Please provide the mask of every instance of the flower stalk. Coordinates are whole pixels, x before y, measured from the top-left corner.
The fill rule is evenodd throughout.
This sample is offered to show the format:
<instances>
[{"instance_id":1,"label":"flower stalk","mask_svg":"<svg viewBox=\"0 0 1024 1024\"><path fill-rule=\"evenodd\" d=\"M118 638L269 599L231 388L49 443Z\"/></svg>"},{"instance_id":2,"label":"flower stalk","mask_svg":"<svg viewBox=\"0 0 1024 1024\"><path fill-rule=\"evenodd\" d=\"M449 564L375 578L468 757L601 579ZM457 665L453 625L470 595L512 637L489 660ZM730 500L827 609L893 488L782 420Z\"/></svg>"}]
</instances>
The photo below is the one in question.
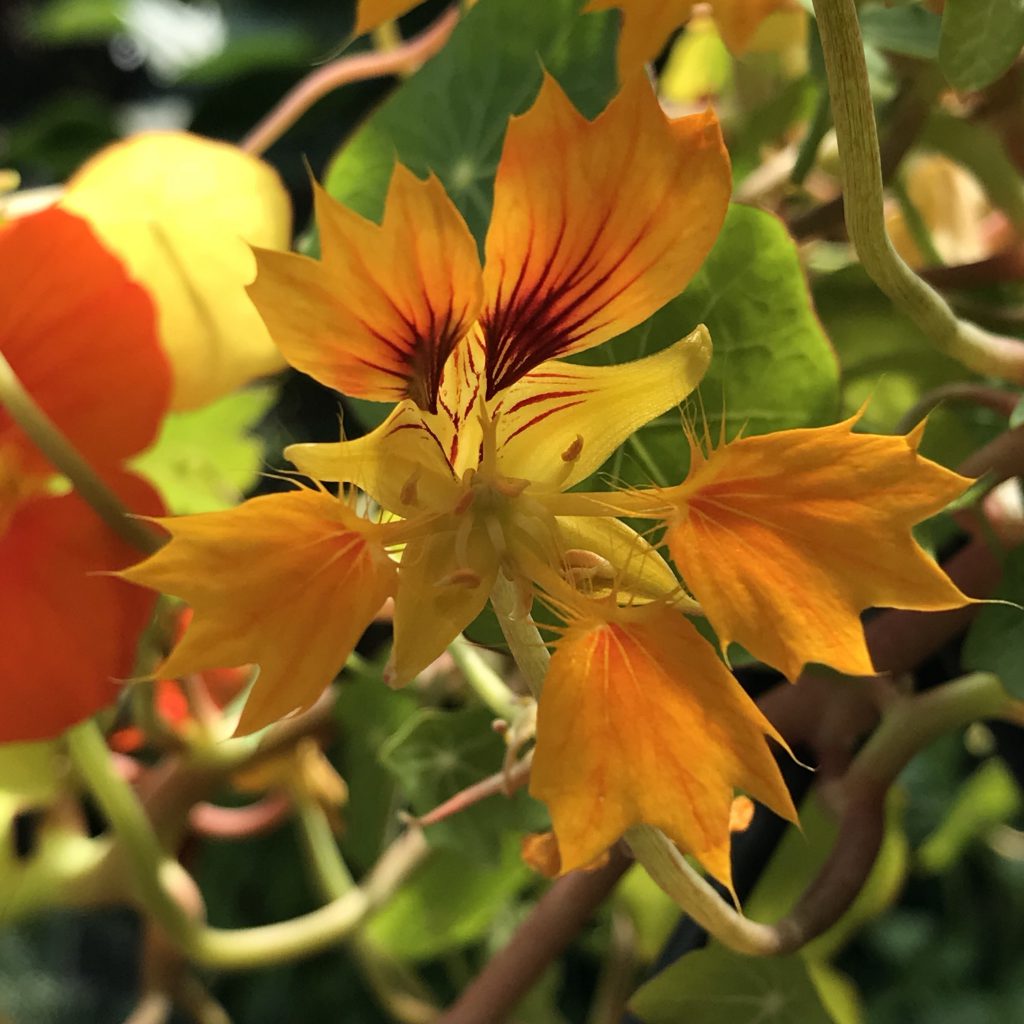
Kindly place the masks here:
<instances>
[{"instance_id":1,"label":"flower stalk","mask_svg":"<svg viewBox=\"0 0 1024 1024\"><path fill-rule=\"evenodd\" d=\"M902 312L908 315L939 350L977 372L1019 383L1024 382L1024 346L1018 340L988 332L976 325L959 319L942 296L911 270L894 249L885 226L883 206L883 181L876 125L855 0L813 0L824 55L833 116L838 141L845 216L849 236L868 275Z\"/></svg>"}]
</instances>

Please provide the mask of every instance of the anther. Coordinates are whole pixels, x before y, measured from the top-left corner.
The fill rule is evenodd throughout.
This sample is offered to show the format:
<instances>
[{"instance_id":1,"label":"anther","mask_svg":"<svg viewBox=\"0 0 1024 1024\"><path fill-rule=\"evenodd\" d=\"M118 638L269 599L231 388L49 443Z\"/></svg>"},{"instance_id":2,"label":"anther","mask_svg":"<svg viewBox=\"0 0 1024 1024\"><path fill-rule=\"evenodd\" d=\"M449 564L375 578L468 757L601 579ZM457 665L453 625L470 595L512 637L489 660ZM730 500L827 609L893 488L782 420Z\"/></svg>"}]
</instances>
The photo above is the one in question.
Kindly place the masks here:
<instances>
[{"instance_id":1,"label":"anther","mask_svg":"<svg viewBox=\"0 0 1024 1024\"><path fill-rule=\"evenodd\" d=\"M468 568L459 568L437 581L435 585L439 587L452 586L462 586L473 590L482 584L482 579L480 575L474 571Z\"/></svg>"},{"instance_id":2,"label":"anther","mask_svg":"<svg viewBox=\"0 0 1024 1024\"><path fill-rule=\"evenodd\" d=\"M569 446L562 452L561 459L567 463L575 462L579 457L582 451L583 445L583 437L578 434Z\"/></svg>"},{"instance_id":3,"label":"anther","mask_svg":"<svg viewBox=\"0 0 1024 1024\"><path fill-rule=\"evenodd\" d=\"M454 514L461 515L468 511L475 501L476 493L475 489L467 489L460 497L454 508Z\"/></svg>"},{"instance_id":4,"label":"anther","mask_svg":"<svg viewBox=\"0 0 1024 1024\"><path fill-rule=\"evenodd\" d=\"M499 478L494 482L493 486L496 491L504 497L509 498L514 498L519 496L529 485L530 481L522 479L512 478Z\"/></svg>"},{"instance_id":5,"label":"anther","mask_svg":"<svg viewBox=\"0 0 1024 1024\"><path fill-rule=\"evenodd\" d=\"M417 505L418 501L418 482L419 472L413 472L403 486L400 493L400 500L402 504L413 506Z\"/></svg>"},{"instance_id":6,"label":"anther","mask_svg":"<svg viewBox=\"0 0 1024 1024\"><path fill-rule=\"evenodd\" d=\"M563 564L566 576L574 582L601 580L614 580L615 572L612 563L602 556L592 551L583 549L568 549L563 556Z\"/></svg>"}]
</instances>

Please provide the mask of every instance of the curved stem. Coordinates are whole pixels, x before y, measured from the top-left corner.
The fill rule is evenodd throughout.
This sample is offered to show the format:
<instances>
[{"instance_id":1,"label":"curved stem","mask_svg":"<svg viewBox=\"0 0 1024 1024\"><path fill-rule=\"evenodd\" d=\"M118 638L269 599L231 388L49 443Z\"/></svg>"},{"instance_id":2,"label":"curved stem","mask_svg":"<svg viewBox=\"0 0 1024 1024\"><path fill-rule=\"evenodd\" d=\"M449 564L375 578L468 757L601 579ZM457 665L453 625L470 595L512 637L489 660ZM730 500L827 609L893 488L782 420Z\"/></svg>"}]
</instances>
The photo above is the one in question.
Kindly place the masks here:
<instances>
[{"instance_id":1,"label":"curved stem","mask_svg":"<svg viewBox=\"0 0 1024 1024\"><path fill-rule=\"evenodd\" d=\"M984 407L1008 417L1012 412L1020 398L1018 393L984 384L965 382L952 382L937 387L927 392L902 416L895 429L894 433L906 433L915 426L936 407L948 401L967 402Z\"/></svg>"},{"instance_id":2,"label":"curved stem","mask_svg":"<svg viewBox=\"0 0 1024 1024\"><path fill-rule=\"evenodd\" d=\"M55 468L69 479L75 490L120 538L145 553L151 553L161 546L160 536L142 521L132 517L129 511L88 462L25 390L7 359L0 352L0 404Z\"/></svg>"},{"instance_id":3,"label":"curved stem","mask_svg":"<svg viewBox=\"0 0 1024 1024\"><path fill-rule=\"evenodd\" d=\"M487 663L476 646L460 634L449 646L448 651L456 665L462 673L470 687L490 710L499 718L511 722L522 708L522 701L506 684L499 674Z\"/></svg>"},{"instance_id":4,"label":"curved stem","mask_svg":"<svg viewBox=\"0 0 1024 1024\"><path fill-rule=\"evenodd\" d=\"M491 603L512 656L522 673L533 696L539 698L550 659L550 654L531 615L517 607L519 595L513 582L499 572L491 596Z\"/></svg>"},{"instance_id":5,"label":"curved stem","mask_svg":"<svg viewBox=\"0 0 1024 1024\"><path fill-rule=\"evenodd\" d=\"M438 52L447 40L459 19L459 10L455 6L421 34L395 49L344 56L314 71L297 84L249 133L240 143L240 148L255 155L262 155L319 100L343 85L393 74L408 73Z\"/></svg>"},{"instance_id":6,"label":"curved stem","mask_svg":"<svg viewBox=\"0 0 1024 1024\"><path fill-rule=\"evenodd\" d=\"M101 730L94 720L87 720L68 731L66 738L72 763L96 800L126 850L140 901L156 919L171 939L180 945L188 945L196 927L184 908L172 895L168 884L184 874L184 869L167 855L160 843L136 795L115 768Z\"/></svg>"},{"instance_id":7,"label":"curved stem","mask_svg":"<svg viewBox=\"0 0 1024 1024\"><path fill-rule=\"evenodd\" d=\"M813 0L823 49L839 149L845 216L848 232L866 272L899 309L910 317L938 349L977 372L1024 383L1024 345L1016 339L993 334L973 324L958 319L944 299L910 269L893 248L885 227L883 207L883 184L876 128L855 0Z\"/></svg>"}]
</instances>

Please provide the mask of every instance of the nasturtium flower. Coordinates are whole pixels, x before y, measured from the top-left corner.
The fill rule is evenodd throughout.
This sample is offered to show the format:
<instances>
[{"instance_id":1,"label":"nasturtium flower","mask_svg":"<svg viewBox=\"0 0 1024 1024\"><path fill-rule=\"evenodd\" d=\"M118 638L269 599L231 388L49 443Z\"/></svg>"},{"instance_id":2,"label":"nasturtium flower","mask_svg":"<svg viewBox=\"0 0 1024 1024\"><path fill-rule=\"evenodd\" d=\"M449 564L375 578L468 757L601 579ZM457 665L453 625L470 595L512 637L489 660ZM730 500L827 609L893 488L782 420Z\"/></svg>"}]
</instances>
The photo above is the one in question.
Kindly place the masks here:
<instances>
[{"instance_id":1,"label":"nasturtium flower","mask_svg":"<svg viewBox=\"0 0 1024 1024\"><path fill-rule=\"evenodd\" d=\"M584 11L600 11L614 8L622 11L622 23L618 51L619 72L625 75L658 56L672 32L688 21L699 0L589 0ZM741 53L746 49L760 23L769 15L782 8L787 0L707 0L722 38L733 53Z\"/></svg>"},{"instance_id":2,"label":"nasturtium flower","mask_svg":"<svg viewBox=\"0 0 1024 1024\"><path fill-rule=\"evenodd\" d=\"M153 132L140 134L98 152L71 177L61 198L61 206L87 219L105 244L123 260L134 278L146 288L157 306L160 336L173 370L173 409L191 409L203 406L261 376L279 371L285 364L244 292L256 271L250 245L285 250L291 241L291 210L289 197L276 171L265 162L229 144L182 132Z\"/></svg>"},{"instance_id":3,"label":"nasturtium flower","mask_svg":"<svg viewBox=\"0 0 1024 1024\"><path fill-rule=\"evenodd\" d=\"M146 512L159 512L160 502L148 484L122 468L122 462L152 442L166 408L170 389L169 369L158 340L152 303L81 219L61 210L48 210L0 224L0 350L27 392L129 507ZM101 572L121 568L138 556L74 493L59 493L53 469L0 405L0 709L0 742L49 738L116 699L119 681L131 676L136 642L152 611L152 598Z\"/></svg>"},{"instance_id":4,"label":"nasturtium flower","mask_svg":"<svg viewBox=\"0 0 1024 1024\"><path fill-rule=\"evenodd\" d=\"M663 526L667 548L724 643L736 639L788 673L807 660L834 662L843 670L870 668L851 638L860 608L887 601L905 607L949 607L965 600L913 543L909 526L940 508L967 482L917 456L916 439L853 436L850 425L743 440L693 457L690 475L677 487L583 493L573 490L643 423L679 404L699 382L711 355L703 327L660 352L622 365L593 366L565 360L634 327L682 290L707 255L724 218L730 191L728 160L712 113L667 120L642 73L635 74L595 121L582 117L550 77L531 108L509 124L497 176L482 269L474 241L440 183L396 165L379 225L316 193L322 259L260 251L251 297L289 363L344 394L397 404L382 426L355 441L291 446L285 454L311 479L343 484L339 498L317 488L254 499L235 510L165 521L170 543L125 576L177 595L195 607L195 621L163 670L173 674L244 662L262 665L239 728L251 730L312 701L340 667L385 595L395 597L392 676L399 685L417 675L481 612L500 574L514 582L525 615L538 594L565 618L539 703L531 791L549 805L563 872L591 864L631 825L654 824L728 885L730 810L737 788L791 819L796 815L767 741L780 739L687 616L702 610L655 547L617 518L621 514L651 518ZM894 575L886 577L862 550L871 533ZM743 624L722 606L735 595ZM834 617L843 642L826 634Z\"/></svg>"}]
</instances>

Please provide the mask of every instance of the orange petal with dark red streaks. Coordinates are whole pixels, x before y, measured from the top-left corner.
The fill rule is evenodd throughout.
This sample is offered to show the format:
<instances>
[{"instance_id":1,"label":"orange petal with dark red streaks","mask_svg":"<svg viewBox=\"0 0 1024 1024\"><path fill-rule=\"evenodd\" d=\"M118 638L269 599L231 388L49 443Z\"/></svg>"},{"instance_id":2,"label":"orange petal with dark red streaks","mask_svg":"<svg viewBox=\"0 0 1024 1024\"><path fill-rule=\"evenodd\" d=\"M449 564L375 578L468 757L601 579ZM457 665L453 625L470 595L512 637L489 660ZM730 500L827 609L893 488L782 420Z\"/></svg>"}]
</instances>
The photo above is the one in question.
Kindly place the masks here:
<instances>
[{"instance_id":1,"label":"orange petal with dark red streaks","mask_svg":"<svg viewBox=\"0 0 1024 1024\"><path fill-rule=\"evenodd\" d=\"M684 852L693 854L713 876L730 885L730 822L734 790L741 789L785 818L795 820L797 814L765 738L781 739L707 643L683 615L660 604L617 609L606 603L591 616L574 623L556 645L538 707L537 744L531 772L530 792L548 805L564 872L589 864L634 825L645 824L662 829Z\"/></svg>"},{"instance_id":2,"label":"orange petal with dark red streaks","mask_svg":"<svg viewBox=\"0 0 1024 1024\"><path fill-rule=\"evenodd\" d=\"M161 676L170 677L249 663L259 664L260 672L243 712L238 730L250 733L296 710L308 708L331 682L387 596L394 591L396 568L374 535L375 525L358 518L343 502L323 492L297 491L255 498L232 510L158 520L171 534L171 540L152 557L122 573L125 579L177 596L192 606L195 615L183 638L159 670Z\"/></svg>"},{"instance_id":3,"label":"orange petal with dark red streaks","mask_svg":"<svg viewBox=\"0 0 1024 1024\"><path fill-rule=\"evenodd\" d=\"M101 572L118 570L138 557L137 552L111 532L80 497L72 493L61 497L41 497L24 502L14 512L4 532L0 532L0 694L0 742L48 739L116 701L123 681L132 675L138 640L152 612L156 597ZM160 500L148 485L127 473L108 477L107 481L134 510L156 513L161 510Z\"/></svg>"},{"instance_id":4,"label":"orange petal with dark red streaks","mask_svg":"<svg viewBox=\"0 0 1024 1024\"><path fill-rule=\"evenodd\" d=\"M120 262L102 246L84 220L62 210L49 209L0 225L0 349L28 393L91 462L109 466L145 448L153 440L170 397L170 370L158 340L154 308L145 291L130 280ZM0 449L18 447L21 472L45 474L52 468L0 407Z\"/></svg>"},{"instance_id":5,"label":"orange petal with dark red streaks","mask_svg":"<svg viewBox=\"0 0 1024 1024\"><path fill-rule=\"evenodd\" d=\"M409 397L425 410L435 413L443 369L453 349L475 321L481 305L481 275L476 243L436 176L422 181L399 163L392 176L381 225L365 219L316 188L316 213L322 256L320 261L293 254L257 249L258 275L248 291L276 343L290 364L347 395L381 401L396 401Z\"/></svg>"},{"instance_id":6,"label":"orange petal with dark red streaks","mask_svg":"<svg viewBox=\"0 0 1024 1024\"><path fill-rule=\"evenodd\" d=\"M711 111L673 121L664 116L644 74L634 75L597 119L590 122L576 110L552 77L546 77L534 106L510 123L496 180L494 210L486 244L484 327L488 399L549 358L589 349L641 322L682 291L709 252L724 218L731 189L729 162L716 118Z\"/></svg>"}]
</instances>

